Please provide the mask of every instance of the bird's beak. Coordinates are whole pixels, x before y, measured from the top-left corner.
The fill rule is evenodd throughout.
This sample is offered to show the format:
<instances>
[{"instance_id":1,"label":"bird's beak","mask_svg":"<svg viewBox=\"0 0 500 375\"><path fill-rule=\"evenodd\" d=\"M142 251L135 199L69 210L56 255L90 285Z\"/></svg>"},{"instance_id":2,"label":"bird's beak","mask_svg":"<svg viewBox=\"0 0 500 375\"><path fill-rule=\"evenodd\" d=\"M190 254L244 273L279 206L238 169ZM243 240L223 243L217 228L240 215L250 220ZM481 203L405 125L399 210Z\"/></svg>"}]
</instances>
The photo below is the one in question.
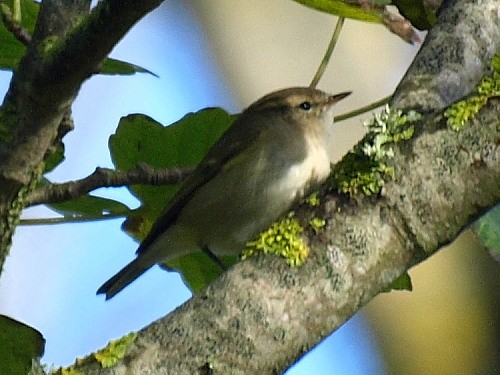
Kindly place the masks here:
<instances>
[{"instance_id":1,"label":"bird's beak","mask_svg":"<svg viewBox=\"0 0 500 375\"><path fill-rule=\"evenodd\" d=\"M328 100L328 104L333 104L343 99L351 94L353 92L345 92L329 96Z\"/></svg>"}]
</instances>

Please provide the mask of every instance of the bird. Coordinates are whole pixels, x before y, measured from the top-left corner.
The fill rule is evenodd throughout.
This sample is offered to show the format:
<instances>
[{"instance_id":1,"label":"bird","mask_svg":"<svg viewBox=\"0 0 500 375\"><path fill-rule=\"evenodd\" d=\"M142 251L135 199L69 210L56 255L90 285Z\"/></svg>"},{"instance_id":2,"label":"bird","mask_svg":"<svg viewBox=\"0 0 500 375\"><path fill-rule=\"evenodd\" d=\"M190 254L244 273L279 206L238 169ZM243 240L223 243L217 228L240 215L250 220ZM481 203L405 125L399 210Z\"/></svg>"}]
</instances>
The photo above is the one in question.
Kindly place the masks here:
<instances>
[{"instance_id":1,"label":"bird","mask_svg":"<svg viewBox=\"0 0 500 375\"><path fill-rule=\"evenodd\" d=\"M154 223L149 233L138 247L136 258L107 281L97 290L97 294L106 294L106 301L114 296L154 265L191 253L202 250L217 261L217 257L227 255L240 255L247 242L286 212L300 199L324 182L330 173L333 144L332 140L333 110L334 104L348 96L351 92L330 95L318 89L309 87L293 87L276 91L264 96L246 108L213 146L180 188Z\"/></svg>"}]
</instances>

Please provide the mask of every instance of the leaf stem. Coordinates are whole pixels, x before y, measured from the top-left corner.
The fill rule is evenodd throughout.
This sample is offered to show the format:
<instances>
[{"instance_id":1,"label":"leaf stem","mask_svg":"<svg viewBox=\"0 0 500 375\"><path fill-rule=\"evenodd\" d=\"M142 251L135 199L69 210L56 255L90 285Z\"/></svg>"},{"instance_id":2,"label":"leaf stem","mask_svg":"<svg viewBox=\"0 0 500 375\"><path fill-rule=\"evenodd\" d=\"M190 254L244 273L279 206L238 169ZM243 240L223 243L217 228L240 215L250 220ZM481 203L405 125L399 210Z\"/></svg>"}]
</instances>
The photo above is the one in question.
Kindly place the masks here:
<instances>
[{"instance_id":1,"label":"leaf stem","mask_svg":"<svg viewBox=\"0 0 500 375\"><path fill-rule=\"evenodd\" d=\"M345 120L356 116L374 109L388 103L392 97L392 95L391 95L369 104L365 106L344 114L339 115L334 118L334 121L337 122Z\"/></svg>"},{"instance_id":2,"label":"leaf stem","mask_svg":"<svg viewBox=\"0 0 500 375\"><path fill-rule=\"evenodd\" d=\"M314 77L311 82L310 87L312 88L316 87L319 81L323 75L329 62L335 47L340 35L341 30L343 26L345 18L343 17L339 17L336 24L333 34L324 56L322 61L318 68Z\"/></svg>"}]
</instances>

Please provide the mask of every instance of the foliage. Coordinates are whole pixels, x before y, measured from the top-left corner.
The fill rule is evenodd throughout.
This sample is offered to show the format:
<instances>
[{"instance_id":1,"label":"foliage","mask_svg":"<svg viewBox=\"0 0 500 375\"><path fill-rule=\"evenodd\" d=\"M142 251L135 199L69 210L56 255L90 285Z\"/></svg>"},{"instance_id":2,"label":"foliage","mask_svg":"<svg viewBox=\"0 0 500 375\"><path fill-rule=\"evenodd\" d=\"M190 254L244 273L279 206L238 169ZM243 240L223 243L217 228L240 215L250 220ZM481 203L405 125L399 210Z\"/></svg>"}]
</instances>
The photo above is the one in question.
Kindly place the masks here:
<instances>
[{"instance_id":1,"label":"foliage","mask_svg":"<svg viewBox=\"0 0 500 375\"><path fill-rule=\"evenodd\" d=\"M40 358L43 354L45 345L45 341L41 333L35 329L11 318L0 314L0 374L27 374L31 367L33 358Z\"/></svg>"}]
</instances>

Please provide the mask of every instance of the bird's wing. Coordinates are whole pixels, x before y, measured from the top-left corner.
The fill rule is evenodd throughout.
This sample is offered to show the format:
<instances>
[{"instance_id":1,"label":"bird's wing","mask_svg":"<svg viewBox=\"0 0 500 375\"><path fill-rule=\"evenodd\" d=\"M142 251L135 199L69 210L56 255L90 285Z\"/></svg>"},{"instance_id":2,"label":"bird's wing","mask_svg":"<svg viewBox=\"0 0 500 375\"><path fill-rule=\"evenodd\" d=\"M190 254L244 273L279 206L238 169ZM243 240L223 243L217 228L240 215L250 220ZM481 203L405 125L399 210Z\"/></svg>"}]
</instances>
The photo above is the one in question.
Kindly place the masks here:
<instances>
[{"instance_id":1,"label":"bird's wing","mask_svg":"<svg viewBox=\"0 0 500 375\"><path fill-rule=\"evenodd\" d=\"M212 147L193 172L185 181L178 192L174 196L161 214L154 223L150 232L142 242L137 250L137 254L143 254L155 240L173 224L185 206L199 188L207 183L229 162L240 154L243 150L252 145L259 136L263 127L263 123L258 117L253 119L246 118L243 122L241 117L246 115L242 114ZM241 129L245 127L248 129Z\"/></svg>"}]
</instances>

